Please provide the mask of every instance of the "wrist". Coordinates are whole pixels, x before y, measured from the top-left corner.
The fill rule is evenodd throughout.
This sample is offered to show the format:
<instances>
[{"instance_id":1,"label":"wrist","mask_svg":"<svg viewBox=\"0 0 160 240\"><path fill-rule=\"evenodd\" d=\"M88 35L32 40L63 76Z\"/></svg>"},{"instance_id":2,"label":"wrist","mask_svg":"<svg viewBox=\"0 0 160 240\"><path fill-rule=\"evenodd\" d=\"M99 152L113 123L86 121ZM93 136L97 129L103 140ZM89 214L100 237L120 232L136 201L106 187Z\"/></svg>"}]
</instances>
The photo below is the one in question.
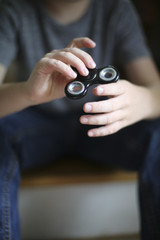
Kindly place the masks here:
<instances>
[{"instance_id":1,"label":"wrist","mask_svg":"<svg viewBox=\"0 0 160 240\"><path fill-rule=\"evenodd\" d=\"M147 87L142 87L141 96L142 94L142 103L141 103L143 108L142 109L142 119L150 120L155 118L160 117L160 110L159 106L160 100L160 86L151 86Z\"/></svg>"},{"instance_id":2,"label":"wrist","mask_svg":"<svg viewBox=\"0 0 160 240\"><path fill-rule=\"evenodd\" d=\"M148 89L148 97L149 95L148 99L149 111L148 119L153 119L159 117L160 117L160 110L159 106L160 102L160 84L159 83L155 85L157 86L153 86L149 88Z\"/></svg>"},{"instance_id":3,"label":"wrist","mask_svg":"<svg viewBox=\"0 0 160 240\"><path fill-rule=\"evenodd\" d=\"M20 98L23 98L24 104L27 106L25 107L29 107L37 104L36 103L36 102L31 93L29 90L26 80L25 82L19 83L19 92L20 92L22 97Z\"/></svg>"},{"instance_id":4,"label":"wrist","mask_svg":"<svg viewBox=\"0 0 160 240\"><path fill-rule=\"evenodd\" d=\"M32 106L42 103L37 100L40 98L38 98L32 89L31 85L30 87L30 82L26 81L25 81L21 87L22 87L22 91L25 98L26 102L28 105L28 106Z\"/></svg>"}]
</instances>

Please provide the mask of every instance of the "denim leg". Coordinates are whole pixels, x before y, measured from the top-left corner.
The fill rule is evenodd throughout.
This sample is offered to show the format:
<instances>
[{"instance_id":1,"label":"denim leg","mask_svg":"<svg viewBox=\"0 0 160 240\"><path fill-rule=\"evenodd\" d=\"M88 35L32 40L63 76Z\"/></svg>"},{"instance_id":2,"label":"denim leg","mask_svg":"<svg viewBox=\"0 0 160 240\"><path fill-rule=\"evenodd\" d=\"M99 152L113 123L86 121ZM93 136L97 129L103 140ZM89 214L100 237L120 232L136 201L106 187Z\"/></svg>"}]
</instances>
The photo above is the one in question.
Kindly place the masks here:
<instances>
[{"instance_id":1,"label":"denim leg","mask_svg":"<svg viewBox=\"0 0 160 240\"><path fill-rule=\"evenodd\" d=\"M136 170L140 172L139 188L142 235L142 240L160 240L159 226L160 216L160 161L160 152L159 148L160 144L160 122L159 120L148 123L137 124L131 127L124 129L118 133L108 137L91 139L86 136L87 127L77 124L78 120L78 116L64 116L56 117L46 116L31 109L29 109L2 119L0 121L0 240L20 240L18 212L17 209L17 195L20 178L20 168L27 168L51 162L54 159L68 152L68 149L73 148L74 153L103 163L107 163L132 170Z\"/></svg>"},{"instance_id":2,"label":"denim leg","mask_svg":"<svg viewBox=\"0 0 160 240\"><path fill-rule=\"evenodd\" d=\"M78 152L82 155L86 157L102 164L108 164L114 166L118 166L125 169L133 171L138 171L139 175L139 201L140 211L141 233L142 240L160 240L160 119L150 121L145 121L126 128L117 133L110 136L99 138L89 138L85 135L88 127L81 129L80 133L81 137L79 142L76 148Z\"/></svg>"},{"instance_id":3,"label":"denim leg","mask_svg":"<svg viewBox=\"0 0 160 240\"><path fill-rule=\"evenodd\" d=\"M5 136L3 134L1 130L0 131L0 239L5 240L19 240L20 238L19 218L18 215L17 200L18 188L20 180L20 174L18 161L16 153L13 150Z\"/></svg>"},{"instance_id":4,"label":"denim leg","mask_svg":"<svg viewBox=\"0 0 160 240\"><path fill-rule=\"evenodd\" d=\"M0 119L0 240L20 240L20 227L17 204L17 198L20 180L21 169L26 169L50 163L64 154L66 154L73 140L72 132L74 133L74 125L75 121L66 116L65 119L61 116L59 117L47 116L37 111L33 109L27 109L18 113ZM70 131L71 127L73 131Z\"/></svg>"},{"instance_id":5,"label":"denim leg","mask_svg":"<svg viewBox=\"0 0 160 240\"><path fill-rule=\"evenodd\" d=\"M159 240L160 238L160 121L158 120L156 121L155 121L153 125L148 128L150 132L150 141L148 145L148 150L147 150L145 159L141 167L139 177L139 197L140 201L141 219L141 230L142 239L145 240Z\"/></svg>"},{"instance_id":6,"label":"denim leg","mask_svg":"<svg viewBox=\"0 0 160 240\"><path fill-rule=\"evenodd\" d=\"M76 150L77 154L84 156L92 161L102 164L109 165L115 167L120 167L126 169L126 170L137 171L140 167L146 154L147 146L149 139L147 132L147 127L145 127L146 123L142 122L123 129L115 134L104 137L92 138L87 137L87 132L88 128L87 126L83 127L79 130L78 137L79 135L79 141L77 141Z\"/></svg>"}]
</instances>

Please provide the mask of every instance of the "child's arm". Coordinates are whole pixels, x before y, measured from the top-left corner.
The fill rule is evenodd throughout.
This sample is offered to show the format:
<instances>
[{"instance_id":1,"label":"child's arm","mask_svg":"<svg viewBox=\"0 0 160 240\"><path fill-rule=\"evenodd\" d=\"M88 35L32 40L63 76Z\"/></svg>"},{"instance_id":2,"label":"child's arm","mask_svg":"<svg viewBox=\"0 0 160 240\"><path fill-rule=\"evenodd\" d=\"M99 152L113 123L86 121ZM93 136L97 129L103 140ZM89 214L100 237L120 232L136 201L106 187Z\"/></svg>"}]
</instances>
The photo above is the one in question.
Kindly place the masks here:
<instances>
[{"instance_id":1,"label":"child's arm","mask_svg":"<svg viewBox=\"0 0 160 240\"><path fill-rule=\"evenodd\" d=\"M95 64L91 56L79 48L83 47L87 47L91 48L95 47L95 43L91 40L87 38L78 38L80 39L75 39L67 46L69 47L59 50L54 50L43 57L36 65L31 74L29 78L26 82L5 84L2 83L5 74L7 70L1 65L0 70L0 117L22 110L27 107L47 102L59 98L64 97L64 88L67 82L77 76L71 67L71 65L77 68L81 75L85 76L88 75L88 68L94 68Z\"/></svg>"},{"instance_id":2,"label":"child's arm","mask_svg":"<svg viewBox=\"0 0 160 240\"><path fill-rule=\"evenodd\" d=\"M109 135L115 133L121 129L142 120L155 118L160 117L160 77L158 72L151 58L140 58L129 63L126 67L126 71L128 78L131 82L124 80L120 80L116 83L107 84L96 87L93 91L95 95L102 96L110 96L109 100L105 100L97 102L86 103L84 106L84 110L87 114L80 118L81 123L86 124L100 126L97 128L89 130L88 135L94 137L104 136ZM88 113L94 113L94 115L88 115ZM104 125L101 128L100 125Z\"/></svg>"}]
</instances>

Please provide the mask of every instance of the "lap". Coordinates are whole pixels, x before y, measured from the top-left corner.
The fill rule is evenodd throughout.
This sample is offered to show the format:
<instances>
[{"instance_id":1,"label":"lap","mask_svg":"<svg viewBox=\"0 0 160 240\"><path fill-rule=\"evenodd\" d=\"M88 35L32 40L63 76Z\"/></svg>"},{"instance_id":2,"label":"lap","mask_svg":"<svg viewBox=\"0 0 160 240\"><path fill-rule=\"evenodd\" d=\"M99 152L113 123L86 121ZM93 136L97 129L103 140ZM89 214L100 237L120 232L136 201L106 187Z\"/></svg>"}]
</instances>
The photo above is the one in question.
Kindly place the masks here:
<instances>
[{"instance_id":1,"label":"lap","mask_svg":"<svg viewBox=\"0 0 160 240\"><path fill-rule=\"evenodd\" d=\"M146 157L150 144L156 144L152 140L152 134L159 132L160 137L160 120L155 120L153 121L143 121L123 129L115 134L109 136L98 138L88 138L86 135L87 127L80 130L79 135L79 141L75 147L76 151L83 156L93 160L104 164L108 164L130 170L136 171L140 169L144 160Z\"/></svg>"},{"instance_id":2,"label":"lap","mask_svg":"<svg viewBox=\"0 0 160 240\"><path fill-rule=\"evenodd\" d=\"M22 169L25 169L39 165L47 164L51 162L65 154L67 154L68 150L72 144L74 136L74 131L69 130L76 128L75 124L75 120L67 116L50 116L36 110L36 108L30 108L25 110L8 116L0 119L0 130L2 133L0 137L1 143L4 139L4 136L18 156L19 161Z\"/></svg>"},{"instance_id":3,"label":"lap","mask_svg":"<svg viewBox=\"0 0 160 240\"><path fill-rule=\"evenodd\" d=\"M71 154L77 155L106 164L123 167L124 169L137 170L141 165L147 151L150 136L149 131L160 127L159 121L143 122L133 125L122 130L115 134L106 137L94 138L89 138L87 135L88 126L84 126L79 123L79 114L53 116L44 114L36 110L36 108L30 108L7 117L0 119L0 126L1 130L8 140L19 158L20 164L23 169L39 165L47 164L64 155ZM1 134L0 141L3 141Z\"/></svg>"}]
</instances>

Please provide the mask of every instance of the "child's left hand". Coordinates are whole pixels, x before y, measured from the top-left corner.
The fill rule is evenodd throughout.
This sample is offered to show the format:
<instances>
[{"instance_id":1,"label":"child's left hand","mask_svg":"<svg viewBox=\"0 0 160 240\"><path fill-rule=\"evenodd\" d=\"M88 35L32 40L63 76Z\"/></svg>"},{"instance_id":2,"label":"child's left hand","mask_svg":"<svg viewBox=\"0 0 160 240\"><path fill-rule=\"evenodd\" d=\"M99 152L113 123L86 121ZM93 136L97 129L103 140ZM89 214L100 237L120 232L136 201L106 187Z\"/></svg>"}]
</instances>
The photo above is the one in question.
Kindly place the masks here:
<instances>
[{"instance_id":1,"label":"child's left hand","mask_svg":"<svg viewBox=\"0 0 160 240\"><path fill-rule=\"evenodd\" d=\"M92 115L85 115L81 116L80 121L82 124L95 125L100 126L98 125L103 125L103 126L89 130L87 135L91 137L95 137L106 136L115 133L121 129L139 121L143 119L149 118L151 109L150 98L150 92L147 88L135 85L125 80L120 80L116 83L107 84L103 85L100 85L93 90L93 93L98 96L106 96L110 99L94 102L86 103L83 108L85 113L95 113Z\"/></svg>"}]
</instances>

